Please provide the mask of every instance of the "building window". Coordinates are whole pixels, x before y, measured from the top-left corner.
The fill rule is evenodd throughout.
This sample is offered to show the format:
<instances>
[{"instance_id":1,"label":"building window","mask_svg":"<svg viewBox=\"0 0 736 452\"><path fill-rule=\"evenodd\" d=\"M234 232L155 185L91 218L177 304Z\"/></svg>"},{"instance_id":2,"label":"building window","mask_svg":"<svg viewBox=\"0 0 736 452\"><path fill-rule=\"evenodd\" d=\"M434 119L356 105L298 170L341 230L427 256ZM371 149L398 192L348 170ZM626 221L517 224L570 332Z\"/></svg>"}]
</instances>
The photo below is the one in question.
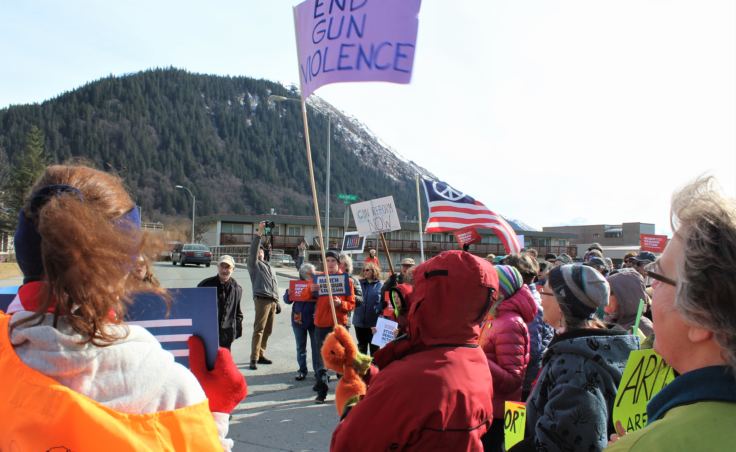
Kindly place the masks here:
<instances>
[{"instance_id":1,"label":"building window","mask_svg":"<svg viewBox=\"0 0 736 452\"><path fill-rule=\"evenodd\" d=\"M302 236L302 230L301 226L288 226L287 233L288 236Z\"/></svg>"},{"instance_id":2,"label":"building window","mask_svg":"<svg viewBox=\"0 0 736 452\"><path fill-rule=\"evenodd\" d=\"M436 242L442 242L442 234L432 234L431 237L431 241Z\"/></svg>"},{"instance_id":3,"label":"building window","mask_svg":"<svg viewBox=\"0 0 736 452\"><path fill-rule=\"evenodd\" d=\"M619 238L623 237L623 232L622 228L617 228L613 227L611 228L607 228L604 233L605 238Z\"/></svg>"},{"instance_id":4,"label":"building window","mask_svg":"<svg viewBox=\"0 0 736 452\"><path fill-rule=\"evenodd\" d=\"M598 233L594 233L593 236L594 239L596 239L600 238L600 234Z\"/></svg>"},{"instance_id":5,"label":"building window","mask_svg":"<svg viewBox=\"0 0 736 452\"><path fill-rule=\"evenodd\" d=\"M221 233L240 234L245 233L245 224L241 223L229 223L223 222L221 226Z\"/></svg>"}]
</instances>

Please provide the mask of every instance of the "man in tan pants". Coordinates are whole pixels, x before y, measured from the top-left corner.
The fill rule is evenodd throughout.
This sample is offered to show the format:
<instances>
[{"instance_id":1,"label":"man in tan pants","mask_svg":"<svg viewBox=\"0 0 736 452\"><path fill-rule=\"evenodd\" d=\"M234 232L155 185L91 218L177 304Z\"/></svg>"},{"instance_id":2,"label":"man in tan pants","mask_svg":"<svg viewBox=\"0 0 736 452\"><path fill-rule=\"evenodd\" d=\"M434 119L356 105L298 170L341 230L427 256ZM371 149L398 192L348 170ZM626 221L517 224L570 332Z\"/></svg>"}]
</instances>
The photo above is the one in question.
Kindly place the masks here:
<instances>
[{"instance_id":1,"label":"man in tan pants","mask_svg":"<svg viewBox=\"0 0 736 452\"><path fill-rule=\"evenodd\" d=\"M260 244L265 227L265 223L261 221L251 244L248 261L248 270L250 275L254 297L255 311L254 327L249 368L253 370L257 369L257 364L269 364L273 362L265 357L265 352L268 340L272 332L275 314L280 313L280 306L278 302L278 284L274 272L270 265L264 258L264 251Z\"/></svg>"}]
</instances>

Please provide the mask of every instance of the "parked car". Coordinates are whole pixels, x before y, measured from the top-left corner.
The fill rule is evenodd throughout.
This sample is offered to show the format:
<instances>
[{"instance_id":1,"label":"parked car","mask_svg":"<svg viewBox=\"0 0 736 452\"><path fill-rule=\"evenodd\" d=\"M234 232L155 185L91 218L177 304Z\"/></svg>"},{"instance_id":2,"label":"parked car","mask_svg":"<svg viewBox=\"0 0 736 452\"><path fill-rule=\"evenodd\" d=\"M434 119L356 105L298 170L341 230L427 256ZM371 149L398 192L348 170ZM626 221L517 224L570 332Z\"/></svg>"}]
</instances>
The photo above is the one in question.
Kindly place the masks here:
<instances>
[{"instance_id":1,"label":"parked car","mask_svg":"<svg viewBox=\"0 0 736 452\"><path fill-rule=\"evenodd\" d=\"M178 244L172 252L171 259L173 265L180 264L184 266L187 264L194 264L198 265L203 264L207 267L210 267L212 258L212 254L210 250L206 245L200 244Z\"/></svg>"},{"instance_id":2,"label":"parked car","mask_svg":"<svg viewBox=\"0 0 736 452\"><path fill-rule=\"evenodd\" d=\"M294 266L295 264L293 259L291 255L283 253L275 254L272 253L270 260L271 265L279 267L284 266Z\"/></svg>"}]
</instances>

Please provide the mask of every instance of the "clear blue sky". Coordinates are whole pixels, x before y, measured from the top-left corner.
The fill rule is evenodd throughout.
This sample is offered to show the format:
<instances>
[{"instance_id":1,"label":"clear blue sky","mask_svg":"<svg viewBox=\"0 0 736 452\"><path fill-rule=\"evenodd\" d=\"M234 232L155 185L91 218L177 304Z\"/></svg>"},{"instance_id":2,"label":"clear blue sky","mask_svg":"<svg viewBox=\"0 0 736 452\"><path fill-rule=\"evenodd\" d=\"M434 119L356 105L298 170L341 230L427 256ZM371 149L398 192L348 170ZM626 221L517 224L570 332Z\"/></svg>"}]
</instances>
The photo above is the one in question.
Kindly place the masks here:
<instances>
[{"instance_id":1,"label":"clear blue sky","mask_svg":"<svg viewBox=\"0 0 736 452\"><path fill-rule=\"evenodd\" d=\"M736 197L736 3L732 0L605 0L455 1L423 0L413 79L409 86L374 83L331 85L315 93L368 125L389 146L499 212L537 226L573 223L615 223L637 221L656 223L658 231L668 231L668 203L673 190L705 171L716 175L726 192ZM39 102L109 74L124 74L154 67L173 66L203 73L241 75L291 83L298 81L291 7L299 2L286 0L197 2L189 1L4 1L0 2L2 57L0 72L0 108L13 104Z\"/></svg>"}]
</instances>

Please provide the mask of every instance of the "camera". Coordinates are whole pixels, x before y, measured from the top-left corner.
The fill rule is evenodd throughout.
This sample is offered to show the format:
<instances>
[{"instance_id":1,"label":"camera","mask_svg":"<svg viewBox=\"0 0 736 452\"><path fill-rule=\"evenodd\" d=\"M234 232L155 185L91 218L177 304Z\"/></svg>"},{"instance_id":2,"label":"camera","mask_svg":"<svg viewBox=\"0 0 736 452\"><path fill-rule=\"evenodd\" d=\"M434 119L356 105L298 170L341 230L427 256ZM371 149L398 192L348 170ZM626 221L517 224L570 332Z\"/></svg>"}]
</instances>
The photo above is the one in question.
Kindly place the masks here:
<instances>
[{"instance_id":1,"label":"camera","mask_svg":"<svg viewBox=\"0 0 736 452\"><path fill-rule=\"evenodd\" d=\"M264 223L264 227L268 229L274 229L275 227L275 223L272 221L265 221Z\"/></svg>"}]
</instances>

